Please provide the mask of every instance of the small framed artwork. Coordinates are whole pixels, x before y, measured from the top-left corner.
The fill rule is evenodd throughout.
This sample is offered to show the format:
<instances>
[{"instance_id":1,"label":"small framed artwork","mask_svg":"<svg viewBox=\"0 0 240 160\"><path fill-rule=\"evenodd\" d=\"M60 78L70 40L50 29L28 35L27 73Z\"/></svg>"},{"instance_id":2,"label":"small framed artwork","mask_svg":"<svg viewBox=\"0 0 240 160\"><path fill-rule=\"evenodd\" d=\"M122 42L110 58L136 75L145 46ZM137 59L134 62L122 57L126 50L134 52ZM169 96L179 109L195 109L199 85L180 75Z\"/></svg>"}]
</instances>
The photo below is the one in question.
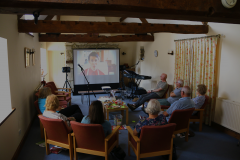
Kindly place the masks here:
<instances>
[{"instance_id":1,"label":"small framed artwork","mask_svg":"<svg viewBox=\"0 0 240 160\"><path fill-rule=\"evenodd\" d=\"M35 53L34 55L35 51L33 48L31 54L32 52L32 64L34 67L35 63Z\"/></svg>"},{"instance_id":2,"label":"small framed artwork","mask_svg":"<svg viewBox=\"0 0 240 160\"><path fill-rule=\"evenodd\" d=\"M25 64L25 68L30 66L30 49L26 47L24 49L24 54Z\"/></svg>"}]
</instances>

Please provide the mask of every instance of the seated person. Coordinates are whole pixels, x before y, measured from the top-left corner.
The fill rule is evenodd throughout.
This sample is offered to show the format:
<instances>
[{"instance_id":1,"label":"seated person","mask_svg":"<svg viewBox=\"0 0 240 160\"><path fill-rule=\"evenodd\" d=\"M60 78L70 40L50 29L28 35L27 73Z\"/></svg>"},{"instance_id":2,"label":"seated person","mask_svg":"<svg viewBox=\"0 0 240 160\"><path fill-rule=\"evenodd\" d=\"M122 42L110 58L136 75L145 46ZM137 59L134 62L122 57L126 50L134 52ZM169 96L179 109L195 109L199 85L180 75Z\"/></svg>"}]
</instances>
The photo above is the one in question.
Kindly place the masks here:
<instances>
[{"instance_id":1,"label":"seated person","mask_svg":"<svg viewBox=\"0 0 240 160\"><path fill-rule=\"evenodd\" d=\"M86 76L91 75L105 75L102 71L98 69L99 55L95 52L91 52L88 57L88 63L90 64L90 68L85 69L84 71ZM81 74L82 76L82 73Z\"/></svg>"},{"instance_id":2,"label":"seated person","mask_svg":"<svg viewBox=\"0 0 240 160\"><path fill-rule=\"evenodd\" d=\"M168 123L165 116L162 114L158 115L161 110L161 106L157 99L153 99L151 100L150 100L145 110L149 115L149 117L148 118L142 117L144 118L140 118L139 122L136 125L135 130L134 128L133 133L135 136L139 136L142 128L144 126L158 126L168 124Z\"/></svg>"},{"instance_id":3,"label":"seated person","mask_svg":"<svg viewBox=\"0 0 240 160\"><path fill-rule=\"evenodd\" d=\"M48 118L57 119L62 119L66 124L69 130L72 130L71 126L69 121L74 121L81 122L83 115L78 105L73 105L61 110L60 109L62 108L59 108L59 101L56 95L51 94L51 95L48 96L46 100L46 109L43 113L43 116ZM60 110L58 113L57 110Z\"/></svg>"},{"instance_id":4,"label":"seated person","mask_svg":"<svg viewBox=\"0 0 240 160\"><path fill-rule=\"evenodd\" d=\"M182 99L181 97L178 101L176 101L167 109L168 110L162 113L166 116L167 121L169 121L170 117L174 110L181 110L185 109L194 108L195 106L194 102L193 101L190 96L191 95L191 91L189 86L186 86L182 87L181 91L181 95Z\"/></svg>"},{"instance_id":5,"label":"seated person","mask_svg":"<svg viewBox=\"0 0 240 160\"><path fill-rule=\"evenodd\" d=\"M97 100L98 101L93 101L90 106L89 109L89 115L84 117L81 122L81 123L90 124L101 124L103 128L105 136L105 137L109 135L110 133L111 135L112 130L110 122L109 122L105 120L105 116L102 102Z\"/></svg>"},{"instance_id":6,"label":"seated person","mask_svg":"<svg viewBox=\"0 0 240 160\"><path fill-rule=\"evenodd\" d=\"M45 105L47 96L51 95L52 93L50 88L48 87L43 87L43 88L39 90L39 94L38 101L39 108L42 114L44 112L46 108Z\"/></svg>"},{"instance_id":7,"label":"seated person","mask_svg":"<svg viewBox=\"0 0 240 160\"><path fill-rule=\"evenodd\" d=\"M176 83L176 87L178 88L174 88L176 89L170 93L170 97L169 97L166 99L158 99L158 100L162 106L163 105L170 106L172 104L176 101L180 99L181 97L181 90L183 85L183 81L182 79L178 79Z\"/></svg>"},{"instance_id":8,"label":"seated person","mask_svg":"<svg viewBox=\"0 0 240 160\"><path fill-rule=\"evenodd\" d=\"M205 93L207 92L207 88L204 84L200 84L196 87L198 87L197 90L196 95L197 93L197 97L196 97L191 100L193 100L195 104L195 108L198 109L200 109L204 103L205 101ZM193 115L197 113L199 111L195 111L194 110Z\"/></svg>"},{"instance_id":9,"label":"seated person","mask_svg":"<svg viewBox=\"0 0 240 160\"><path fill-rule=\"evenodd\" d=\"M167 74L163 73L160 77L161 81L159 81L159 82L154 90L148 91L148 93L146 94L141 95L141 96L137 101L135 104L127 104L128 106L132 111L139 107L139 106L143 104L147 101L151 99L154 99L161 98L167 90L168 89L168 85L166 81L167 77Z\"/></svg>"}]
</instances>

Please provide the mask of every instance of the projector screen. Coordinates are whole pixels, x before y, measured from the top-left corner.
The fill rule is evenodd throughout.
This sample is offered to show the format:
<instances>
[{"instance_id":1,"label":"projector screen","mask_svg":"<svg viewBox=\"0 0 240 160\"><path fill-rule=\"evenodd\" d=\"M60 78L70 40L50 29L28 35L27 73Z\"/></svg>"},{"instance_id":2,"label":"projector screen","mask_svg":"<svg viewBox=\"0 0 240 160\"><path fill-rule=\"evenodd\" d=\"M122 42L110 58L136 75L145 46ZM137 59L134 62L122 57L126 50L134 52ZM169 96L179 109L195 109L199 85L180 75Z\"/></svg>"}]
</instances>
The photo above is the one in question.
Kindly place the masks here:
<instances>
[{"instance_id":1,"label":"projector screen","mask_svg":"<svg viewBox=\"0 0 240 160\"><path fill-rule=\"evenodd\" d=\"M119 49L74 49L73 52L74 81L74 85L86 85L87 83L81 69L83 70L90 84L108 85L109 84L119 84ZM99 86L98 88L91 88L94 90L99 90Z\"/></svg>"}]
</instances>

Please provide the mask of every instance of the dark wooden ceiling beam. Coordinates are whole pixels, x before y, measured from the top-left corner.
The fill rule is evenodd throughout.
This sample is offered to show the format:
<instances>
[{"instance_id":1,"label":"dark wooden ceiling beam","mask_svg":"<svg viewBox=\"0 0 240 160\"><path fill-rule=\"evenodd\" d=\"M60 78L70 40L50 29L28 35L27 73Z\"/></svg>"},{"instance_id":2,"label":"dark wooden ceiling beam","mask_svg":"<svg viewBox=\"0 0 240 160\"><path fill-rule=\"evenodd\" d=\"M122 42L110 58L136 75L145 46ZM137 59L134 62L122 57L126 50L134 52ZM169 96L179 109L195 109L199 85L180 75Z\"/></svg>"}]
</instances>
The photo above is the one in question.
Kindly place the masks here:
<instances>
[{"instance_id":1,"label":"dark wooden ceiling beam","mask_svg":"<svg viewBox=\"0 0 240 160\"><path fill-rule=\"evenodd\" d=\"M35 11L39 11L41 15L68 15L91 16L98 16L121 17L133 17L140 18L163 19L186 20L194 21L207 22L214 22L231 23L240 24L240 3L237 3L232 9L227 9L222 5L220 0L176 0L172 1L166 0L140 0L142 1L136 0L107 0L80 0L76 1L64 0L59 1L57 0L10 0L6 1L0 1L0 14L31 14Z\"/></svg>"},{"instance_id":2,"label":"dark wooden ceiling beam","mask_svg":"<svg viewBox=\"0 0 240 160\"><path fill-rule=\"evenodd\" d=\"M64 34L58 35L54 35L40 34L39 37L39 42L82 42L91 43L110 42L122 42L141 41L154 41L154 37L149 35L127 35L109 36L89 36L88 34L82 35L62 35Z\"/></svg>"},{"instance_id":3,"label":"dark wooden ceiling beam","mask_svg":"<svg viewBox=\"0 0 240 160\"><path fill-rule=\"evenodd\" d=\"M20 20L21 19L23 15L17 15L18 20Z\"/></svg>"},{"instance_id":4,"label":"dark wooden ceiling beam","mask_svg":"<svg viewBox=\"0 0 240 160\"><path fill-rule=\"evenodd\" d=\"M18 32L22 32L45 33L134 33L138 34L145 33L168 32L172 33L195 34L203 34L208 33L208 26L206 25L188 25L166 24L134 23L107 22L90 22L68 21L49 21L39 20L37 25L35 25L33 20L19 20L18 23Z\"/></svg>"},{"instance_id":5,"label":"dark wooden ceiling beam","mask_svg":"<svg viewBox=\"0 0 240 160\"><path fill-rule=\"evenodd\" d=\"M56 15L49 15L43 20L52 20L52 18Z\"/></svg>"},{"instance_id":6,"label":"dark wooden ceiling beam","mask_svg":"<svg viewBox=\"0 0 240 160\"><path fill-rule=\"evenodd\" d=\"M148 23L148 21L144 18L138 18L140 19L142 23Z\"/></svg>"},{"instance_id":7,"label":"dark wooden ceiling beam","mask_svg":"<svg viewBox=\"0 0 240 160\"><path fill-rule=\"evenodd\" d=\"M121 17L120 20L120 22L122 22L128 17Z\"/></svg>"}]
</instances>

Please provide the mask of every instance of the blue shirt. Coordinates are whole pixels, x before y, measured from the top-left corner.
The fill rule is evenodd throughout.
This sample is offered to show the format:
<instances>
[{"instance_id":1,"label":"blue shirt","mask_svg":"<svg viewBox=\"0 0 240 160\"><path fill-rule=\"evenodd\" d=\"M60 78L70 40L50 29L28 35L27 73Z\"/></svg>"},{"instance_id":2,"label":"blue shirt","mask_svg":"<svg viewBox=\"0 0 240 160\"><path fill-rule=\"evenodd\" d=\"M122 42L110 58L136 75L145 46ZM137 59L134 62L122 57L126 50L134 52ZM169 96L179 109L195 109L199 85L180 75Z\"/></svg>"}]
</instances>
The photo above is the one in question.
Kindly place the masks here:
<instances>
[{"instance_id":1,"label":"blue shirt","mask_svg":"<svg viewBox=\"0 0 240 160\"><path fill-rule=\"evenodd\" d=\"M205 95L201 96L198 96L192 99L193 100L195 104L195 108L198 109L200 109L204 103L205 101ZM193 114L197 113L199 111L194 111Z\"/></svg>"},{"instance_id":2,"label":"blue shirt","mask_svg":"<svg viewBox=\"0 0 240 160\"><path fill-rule=\"evenodd\" d=\"M176 101L168 108L166 112L170 115L167 117L166 118L168 122L170 118L172 113L173 113L174 110L181 110L185 109L194 108L195 106L195 104L193 100L189 97L185 97L181 98L177 101Z\"/></svg>"},{"instance_id":3,"label":"blue shirt","mask_svg":"<svg viewBox=\"0 0 240 160\"><path fill-rule=\"evenodd\" d=\"M44 112L46 108L45 104L46 102L46 98L38 98L38 102L39 108L42 114Z\"/></svg>"},{"instance_id":4,"label":"blue shirt","mask_svg":"<svg viewBox=\"0 0 240 160\"><path fill-rule=\"evenodd\" d=\"M110 122L106 121L103 121L105 122L101 124L103 128L105 136L105 137L109 135L110 133L111 135L112 130ZM84 116L81 122L82 123L86 124L90 124L90 118L86 116Z\"/></svg>"},{"instance_id":5,"label":"blue shirt","mask_svg":"<svg viewBox=\"0 0 240 160\"><path fill-rule=\"evenodd\" d=\"M172 97L170 97L166 100L171 104L173 104L173 103L181 98L181 92L182 86L181 88L177 88L173 91L176 96Z\"/></svg>"}]
</instances>

